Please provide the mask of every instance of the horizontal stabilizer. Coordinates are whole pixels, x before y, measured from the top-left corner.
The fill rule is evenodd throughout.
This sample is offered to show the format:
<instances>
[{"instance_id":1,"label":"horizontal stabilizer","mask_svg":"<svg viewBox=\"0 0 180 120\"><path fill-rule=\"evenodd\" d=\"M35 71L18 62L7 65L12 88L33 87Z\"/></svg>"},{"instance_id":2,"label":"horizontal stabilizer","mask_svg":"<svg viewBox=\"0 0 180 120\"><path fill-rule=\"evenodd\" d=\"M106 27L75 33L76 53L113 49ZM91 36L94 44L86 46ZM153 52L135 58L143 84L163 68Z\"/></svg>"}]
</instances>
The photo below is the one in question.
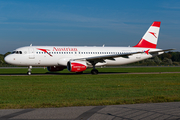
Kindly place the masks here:
<instances>
[{"instance_id":1,"label":"horizontal stabilizer","mask_svg":"<svg viewBox=\"0 0 180 120\"><path fill-rule=\"evenodd\" d=\"M162 52L176 50L174 49L168 49L164 50L154 51L152 51L148 53L153 53Z\"/></svg>"}]
</instances>

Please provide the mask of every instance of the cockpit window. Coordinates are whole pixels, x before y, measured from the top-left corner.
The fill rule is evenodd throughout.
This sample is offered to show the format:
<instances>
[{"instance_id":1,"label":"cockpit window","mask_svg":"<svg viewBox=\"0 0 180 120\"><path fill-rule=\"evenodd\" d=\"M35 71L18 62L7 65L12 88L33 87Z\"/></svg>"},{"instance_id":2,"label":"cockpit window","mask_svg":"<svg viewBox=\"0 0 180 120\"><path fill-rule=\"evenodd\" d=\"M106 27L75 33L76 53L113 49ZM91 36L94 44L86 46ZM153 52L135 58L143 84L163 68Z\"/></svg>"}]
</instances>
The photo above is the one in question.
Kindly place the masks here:
<instances>
[{"instance_id":1,"label":"cockpit window","mask_svg":"<svg viewBox=\"0 0 180 120\"><path fill-rule=\"evenodd\" d=\"M11 53L14 54L16 52L14 51Z\"/></svg>"},{"instance_id":2,"label":"cockpit window","mask_svg":"<svg viewBox=\"0 0 180 120\"><path fill-rule=\"evenodd\" d=\"M22 51L13 51L12 54L22 54Z\"/></svg>"}]
</instances>

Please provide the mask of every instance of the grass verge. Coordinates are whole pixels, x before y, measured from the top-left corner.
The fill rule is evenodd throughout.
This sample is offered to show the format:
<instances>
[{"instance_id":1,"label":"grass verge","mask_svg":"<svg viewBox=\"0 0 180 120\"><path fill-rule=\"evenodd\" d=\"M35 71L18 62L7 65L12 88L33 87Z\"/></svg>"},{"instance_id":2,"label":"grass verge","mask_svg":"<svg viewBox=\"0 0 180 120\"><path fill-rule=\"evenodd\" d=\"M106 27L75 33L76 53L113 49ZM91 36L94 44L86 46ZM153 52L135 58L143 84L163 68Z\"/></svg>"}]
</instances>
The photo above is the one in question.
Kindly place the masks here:
<instances>
[{"instance_id":1,"label":"grass verge","mask_svg":"<svg viewBox=\"0 0 180 120\"><path fill-rule=\"evenodd\" d=\"M0 76L0 109L15 108L31 108L54 107L79 106L100 105L128 104L142 103L161 102L167 102L180 101L180 74L147 74L145 75L141 74L137 75L125 74L94 75L75 75L59 75L37 76Z\"/></svg>"}]
</instances>

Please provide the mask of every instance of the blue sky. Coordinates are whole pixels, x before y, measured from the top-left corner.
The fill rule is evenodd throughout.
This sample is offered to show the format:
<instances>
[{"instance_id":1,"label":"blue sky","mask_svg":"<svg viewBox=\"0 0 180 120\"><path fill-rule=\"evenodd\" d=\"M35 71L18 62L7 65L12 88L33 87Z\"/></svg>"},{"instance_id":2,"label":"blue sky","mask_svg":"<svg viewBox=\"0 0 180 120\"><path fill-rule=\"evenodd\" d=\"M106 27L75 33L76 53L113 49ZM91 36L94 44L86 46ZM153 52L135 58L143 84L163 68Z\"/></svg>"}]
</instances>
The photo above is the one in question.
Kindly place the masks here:
<instances>
[{"instance_id":1,"label":"blue sky","mask_svg":"<svg viewBox=\"0 0 180 120\"><path fill-rule=\"evenodd\" d=\"M105 46L132 46L136 45L149 27L153 21L161 21L161 26L158 44L157 47L165 49L172 48L176 48L176 51L180 51L180 0L152 0L148 1L142 0L76 0L0 0L0 53L3 54L9 51L12 51L18 47L27 46L31 44L36 45L51 45L68 46L66 45L75 46L101 46L105 43Z\"/></svg>"}]
</instances>

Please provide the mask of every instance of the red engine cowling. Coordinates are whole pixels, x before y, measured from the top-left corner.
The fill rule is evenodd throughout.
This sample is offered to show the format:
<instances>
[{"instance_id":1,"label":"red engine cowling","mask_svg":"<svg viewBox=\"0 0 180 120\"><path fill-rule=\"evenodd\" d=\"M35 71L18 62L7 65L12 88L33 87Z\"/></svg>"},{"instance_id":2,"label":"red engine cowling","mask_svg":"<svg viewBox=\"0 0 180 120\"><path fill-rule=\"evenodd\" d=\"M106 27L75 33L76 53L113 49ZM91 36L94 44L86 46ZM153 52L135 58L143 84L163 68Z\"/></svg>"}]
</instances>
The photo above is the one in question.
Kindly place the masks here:
<instances>
[{"instance_id":1,"label":"red engine cowling","mask_svg":"<svg viewBox=\"0 0 180 120\"><path fill-rule=\"evenodd\" d=\"M61 71L67 67L64 66L49 66L47 67L48 71Z\"/></svg>"},{"instance_id":2,"label":"red engine cowling","mask_svg":"<svg viewBox=\"0 0 180 120\"><path fill-rule=\"evenodd\" d=\"M82 61L69 61L67 64L67 69L71 72L81 72L86 70L87 66L86 62Z\"/></svg>"}]
</instances>

